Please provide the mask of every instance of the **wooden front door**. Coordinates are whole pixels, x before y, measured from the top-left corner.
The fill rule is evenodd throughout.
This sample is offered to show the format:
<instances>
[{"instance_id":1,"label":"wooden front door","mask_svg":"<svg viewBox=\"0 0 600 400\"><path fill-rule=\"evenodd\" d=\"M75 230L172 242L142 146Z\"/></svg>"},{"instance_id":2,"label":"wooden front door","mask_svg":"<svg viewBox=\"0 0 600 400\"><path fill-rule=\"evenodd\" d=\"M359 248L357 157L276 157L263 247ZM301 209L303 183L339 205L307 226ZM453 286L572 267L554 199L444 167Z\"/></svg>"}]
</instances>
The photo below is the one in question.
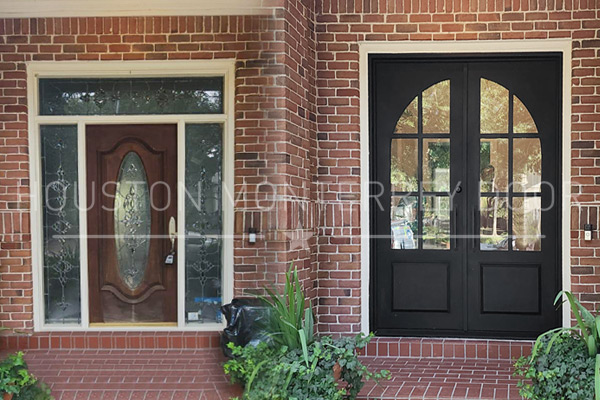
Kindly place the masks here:
<instances>
[{"instance_id":1,"label":"wooden front door","mask_svg":"<svg viewBox=\"0 0 600 400\"><path fill-rule=\"evenodd\" d=\"M175 125L90 125L86 130L88 231L90 322L116 324L173 323L177 322L177 277L176 260L171 264L164 263L171 250L171 242L169 238L169 221L177 216L177 130Z\"/></svg>"},{"instance_id":2,"label":"wooden front door","mask_svg":"<svg viewBox=\"0 0 600 400\"><path fill-rule=\"evenodd\" d=\"M371 327L378 335L442 335L484 337L532 337L559 324L559 316L553 304L560 283L560 227L561 193L559 161L561 136L560 55L513 55L486 57L370 56L371 142L371 182L372 316Z\"/></svg>"}]
</instances>

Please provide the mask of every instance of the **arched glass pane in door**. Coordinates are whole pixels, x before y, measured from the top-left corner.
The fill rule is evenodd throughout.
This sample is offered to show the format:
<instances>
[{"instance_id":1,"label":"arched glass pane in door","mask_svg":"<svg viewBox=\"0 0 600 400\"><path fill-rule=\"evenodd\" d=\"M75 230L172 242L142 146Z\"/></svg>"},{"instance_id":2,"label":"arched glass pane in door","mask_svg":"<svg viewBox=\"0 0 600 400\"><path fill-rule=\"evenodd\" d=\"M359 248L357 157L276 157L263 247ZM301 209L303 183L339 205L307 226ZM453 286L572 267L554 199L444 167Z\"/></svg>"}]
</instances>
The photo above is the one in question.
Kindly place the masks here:
<instances>
[{"instance_id":1,"label":"arched glass pane in door","mask_svg":"<svg viewBox=\"0 0 600 400\"><path fill-rule=\"evenodd\" d=\"M528 109L517 96L498 83L482 78L480 84L480 236L480 250L518 251L541 251L541 186L542 178L541 167L542 159L541 144L536 124Z\"/></svg>"},{"instance_id":2,"label":"arched glass pane in door","mask_svg":"<svg viewBox=\"0 0 600 400\"><path fill-rule=\"evenodd\" d=\"M411 101L401 113L394 130L394 136L391 142L390 176L391 192L391 249L416 249L447 250L450 246L450 80L445 80L432 85L424 90Z\"/></svg>"}]
</instances>

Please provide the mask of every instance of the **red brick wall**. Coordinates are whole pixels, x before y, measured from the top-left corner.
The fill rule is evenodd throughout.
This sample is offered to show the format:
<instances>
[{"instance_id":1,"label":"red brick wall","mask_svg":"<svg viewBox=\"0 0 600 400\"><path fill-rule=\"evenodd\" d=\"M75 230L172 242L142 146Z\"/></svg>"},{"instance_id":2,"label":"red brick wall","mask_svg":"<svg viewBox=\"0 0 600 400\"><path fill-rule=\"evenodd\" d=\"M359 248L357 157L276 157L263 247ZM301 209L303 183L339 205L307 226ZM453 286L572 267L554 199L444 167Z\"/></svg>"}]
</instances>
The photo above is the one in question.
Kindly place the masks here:
<instances>
[{"instance_id":1,"label":"red brick wall","mask_svg":"<svg viewBox=\"0 0 600 400\"><path fill-rule=\"evenodd\" d=\"M255 181L269 183L258 190L256 207L271 210L264 213L261 225L255 224L261 233L263 240L257 244L257 251L265 256L242 267L245 273L236 275L242 278L244 288L260 290L262 285L273 283L280 286L284 281L284 272L288 270L292 261L298 270L309 297L313 302L316 298L317 277L316 250L316 117L315 109L316 82L314 7L304 1L288 0L285 7L277 10L275 35L279 50L271 69L277 71L276 83L269 99L271 110L266 118L256 122L258 127L269 127L265 140L265 146L245 147L254 152L257 158L266 160L266 168L259 170ZM255 214L247 213L247 218L258 220ZM245 254L252 251L246 247ZM246 152L243 158L248 159Z\"/></svg>"},{"instance_id":2,"label":"red brick wall","mask_svg":"<svg viewBox=\"0 0 600 400\"><path fill-rule=\"evenodd\" d=\"M258 289L266 282L281 282L281 276L290 261L296 261L310 298L316 299L320 331L340 333L359 332L361 299L360 286L360 220L359 41L408 41L573 38L572 213L572 287L588 305L600 305L600 262L596 262L600 241L581 242L583 224L589 214L597 226L600 203L596 196L597 157L600 153L600 16L597 0L564 1L538 0L525 1L399 0L315 0L286 0L274 17L207 17L87 18L0 20L0 320L5 327L32 328L32 298L28 192L27 117L25 62L31 60L135 60L236 58L236 89L235 176L236 194L243 194L236 205L234 269L237 295L248 289ZM262 237L256 245L248 245L243 235L250 226L257 227Z\"/></svg>"},{"instance_id":3,"label":"red brick wall","mask_svg":"<svg viewBox=\"0 0 600 400\"><path fill-rule=\"evenodd\" d=\"M289 163L282 168L280 176L283 182L281 204L285 207L287 216L281 244L286 250L288 263L293 261L299 268L308 295L316 305L318 278L316 251L317 207L316 98L316 48L314 24L315 20L313 0L288 0L285 7L285 72L286 92L283 101L285 111L286 143L285 151L289 157Z\"/></svg>"},{"instance_id":4,"label":"red brick wall","mask_svg":"<svg viewBox=\"0 0 600 400\"><path fill-rule=\"evenodd\" d=\"M280 107L275 98L284 98L282 59L284 55L281 34L284 20L276 17L257 16L253 17L190 17L92 18L0 19L0 302L0 321L3 327L32 329L33 302L32 297L31 237L29 228L27 99L26 94L26 62L42 60L178 60L211 59L236 59L235 191L248 193L236 204L235 233L241 235L254 225L271 237L279 227L274 213L256 208L257 185L270 177L269 169L279 168L280 158L267 159L268 149L277 129L283 129L282 116L277 114ZM268 248L262 240L256 245L248 245L244 239L235 240L235 267L236 291L239 295L243 289L261 286L272 279L268 272L269 267L278 256L279 248Z\"/></svg>"},{"instance_id":5,"label":"red brick wall","mask_svg":"<svg viewBox=\"0 0 600 400\"><path fill-rule=\"evenodd\" d=\"M572 187L571 268L573 289L587 305L599 308L600 301L600 238L584 243L582 228L588 212L597 228L600 200L598 196L600 141L600 2L593 0L505 0L325 0L317 3L317 92L319 181L325 197L332 200L342 195L349 199L344 207L321 221L319 228L319 283L321 332L357 332L360 328L360 290L359 286L360 242L358 235L360 231L359 210L360 191L359 184L359 42L378 41L438 41L571 38L573 45L572 94Z\"/></svg>"}]
</instances>

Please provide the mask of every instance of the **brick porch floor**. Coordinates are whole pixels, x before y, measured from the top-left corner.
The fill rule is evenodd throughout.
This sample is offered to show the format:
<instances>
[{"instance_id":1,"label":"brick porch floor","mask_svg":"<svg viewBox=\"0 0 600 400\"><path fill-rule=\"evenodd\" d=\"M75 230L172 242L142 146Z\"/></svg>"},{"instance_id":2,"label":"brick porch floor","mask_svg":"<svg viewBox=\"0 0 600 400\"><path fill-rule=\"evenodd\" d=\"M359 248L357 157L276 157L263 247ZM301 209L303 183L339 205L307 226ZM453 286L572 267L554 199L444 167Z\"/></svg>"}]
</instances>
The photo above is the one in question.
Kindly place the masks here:
<instances>
[{"instance_id":1,"label":"brick porch floor","mask_svg":"<svg viewBox=\"0 0 600 400\"><path fill-rule=\"evenodd\" d=\"M378 385L367 383L361 393L362 399L425 399L429 400L438 399L491 399L506 400L521 399L516 386L517 380L512 377L513 363L507 360L457 359L393 357L366 357L365 362L373 369L388 369L392 374L392 380Z\"/></svg>"},{"instance_id":2,"label":"brick porch floor","mask_svg":"<svg viewBox=\"0 0 600 400\"><path fill-rule=\"evenodd\" d=\"M240 393L240 389L229 384L220 367L224 359L219 349L144 350L120 349L103 350L93 349L55 350L30 350L26 352L26 358L33 373L50 385L57 400L68 399L203 399L227 399ZM452 358L387 357L363 357L370 367L390 369L394 378L380 386L366 385L361 395L362 399L520 399L512 373L512 361L506 360Z\"/></svg>"}]
</instances>

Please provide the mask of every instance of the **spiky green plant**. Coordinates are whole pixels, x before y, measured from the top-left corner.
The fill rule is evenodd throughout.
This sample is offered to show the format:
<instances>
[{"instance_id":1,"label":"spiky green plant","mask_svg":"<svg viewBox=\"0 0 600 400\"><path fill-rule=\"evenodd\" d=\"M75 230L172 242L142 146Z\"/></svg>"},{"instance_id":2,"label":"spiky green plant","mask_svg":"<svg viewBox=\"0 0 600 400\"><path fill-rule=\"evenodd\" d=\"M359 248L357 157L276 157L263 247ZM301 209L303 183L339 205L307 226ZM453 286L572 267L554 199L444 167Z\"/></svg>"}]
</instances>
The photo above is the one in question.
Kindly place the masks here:
<instances>
[{"instance_id":1,"label":"spiky green plant","mask_svg":"<svg viewBox=\"0 0 600 400\"><path fill-rule=\"evenodd\" d=\"M286 281L282 293L273 288L265 288L268 296L259 296L272 308L272 323L271 334L274 341L281 346L286 346L289 350L302 349L306 363L308 360L308 347L314 340L314 320L311 308L307 306L304 291L299 279L297 270L292 263L289 270L286 274Z\"/></svg>"}]
</instances>

